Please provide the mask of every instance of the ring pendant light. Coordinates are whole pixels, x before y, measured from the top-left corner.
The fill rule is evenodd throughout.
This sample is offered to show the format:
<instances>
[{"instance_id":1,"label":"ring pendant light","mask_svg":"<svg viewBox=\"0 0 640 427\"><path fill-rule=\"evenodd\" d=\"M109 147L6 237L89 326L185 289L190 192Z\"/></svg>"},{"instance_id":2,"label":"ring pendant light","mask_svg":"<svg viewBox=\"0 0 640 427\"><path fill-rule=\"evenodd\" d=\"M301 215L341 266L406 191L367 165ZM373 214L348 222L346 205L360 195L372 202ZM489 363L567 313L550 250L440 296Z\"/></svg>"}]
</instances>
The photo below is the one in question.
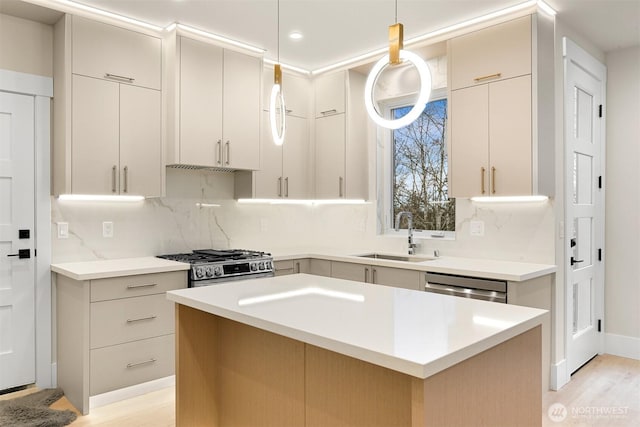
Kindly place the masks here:
<instances>
[{"instance_id":1,"label":"ring pendant light","mask_svg":"<svg viewBox=\"0 0 640 427\"><path fill-rule=\"evenodd\" d=\"M367 78L364 92L366 110L373 121L380 126L389 129L398 129L408 125L417 119L422 113L429 99L431 92L431 74L429 69L424 60L414 53L403 49L403 25L397 22L397 0L395 1L396 14L396 24L389 26L389 53L383 57L374 65ZM397 119L386 119L379 114L374 103L374 89L378 79L383 70L389 65L397 65L405 62L410 62L417 69L420 79L420 89L418 98L413 107L408 113Z\"/></svg>"},{"instance_id":2,"label":"ring pendant light","mask_svg":"<svg viewBox=\"0 0 640 427\"><path fill-rule=\"evenodd\" d=\"M279 55L280 37L280 13L279 0L277 2L277 62L274 66L274 84L272 88L270 96L269 113L271 131L273 140L276 145L281 146L284 142L286 127L286 113L284 96L282 92L282 74ZM280 112L280 123L278 123L277 116L277 108Z\"/></svg>"}]
</instances>

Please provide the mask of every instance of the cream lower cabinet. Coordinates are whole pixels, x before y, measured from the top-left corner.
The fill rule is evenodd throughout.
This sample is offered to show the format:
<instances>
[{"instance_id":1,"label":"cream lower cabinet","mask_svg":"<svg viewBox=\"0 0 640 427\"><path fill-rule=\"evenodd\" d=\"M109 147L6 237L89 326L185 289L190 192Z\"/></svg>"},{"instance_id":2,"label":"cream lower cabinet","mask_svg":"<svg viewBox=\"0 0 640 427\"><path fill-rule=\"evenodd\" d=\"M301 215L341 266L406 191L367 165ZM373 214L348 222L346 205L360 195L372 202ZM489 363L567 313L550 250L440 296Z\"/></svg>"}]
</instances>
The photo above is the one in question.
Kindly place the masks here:
<instances>
[{"instance_id":1,"label":"cream lower cabinet","mask_svg":"<svg viewBox=\"0 0 640 427\"><path fill-rule=\"evenodd\" d=\"M296 259L294 260L288 260L276 261L274 262L275 272L275 276L279 276L286 275L304 273L310 273L310 259Z\"/></svg>"},{"instance_id":2,"label":"cream lower cabinet","mask_svg":"<svg viewBox=\"0 0 640 427\"><path fill-rule=\"evenodd\" d=\"M126 194L150 196L160 196L162 188L161 145L161 93L156 90L116 83L73 74L72 85L72 107L71 194Z\"/></svg>"},{"instance_id":3,"label":"cream lower cabinet","mask_svg":"<svg viewBox=\"0 0 640 427\"><path fill-rule=\"evenodd\" d=\"M420 290L420 272L412 270L377 266L362 264L332 261L331 264L331 277L362 282L396 287L416 290Z\"/></svg>"},{"instance_id":4,"label":"cream lower cabinet","mask_svg":"<svg viewBox=\"0 0 640 427\"><path fill-rule=\"evenodd\" d=\"M61 275L56 275L57 315L57 381L71 403L84 414L89 413L89 398L107 392L173 375L175 363L174 354L174 304L166 299L165 292L186 287L187 272L179 271L80 281L76 281Z\"/></svg>"},{"instance_id":5,"label":"cream lower cabinet","mask_svg":"<svg viewBox=\"0 0 640 427\"><path fill-rule=\"evenodd\" d=\"M450 127L451 149L451 189L453 197L533 195L531 97L531 75L519 77L452 91L451 96L451 116Z\"/></svg>"}]
</instances>

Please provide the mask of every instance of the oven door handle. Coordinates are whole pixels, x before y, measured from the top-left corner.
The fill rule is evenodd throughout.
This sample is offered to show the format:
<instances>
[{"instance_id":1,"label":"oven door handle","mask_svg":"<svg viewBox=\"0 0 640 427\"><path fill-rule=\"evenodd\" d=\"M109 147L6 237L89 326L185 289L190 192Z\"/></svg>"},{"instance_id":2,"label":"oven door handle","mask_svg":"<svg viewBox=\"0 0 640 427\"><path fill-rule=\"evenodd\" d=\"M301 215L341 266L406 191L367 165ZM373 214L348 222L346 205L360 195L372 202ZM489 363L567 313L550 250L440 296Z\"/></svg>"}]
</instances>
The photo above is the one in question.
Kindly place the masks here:
<instances>
[{"instance_id":1,"label":"oven door handle","mask_svg":"<svg viewBox=\"0 0 640 427\"><path fill-rule=\"evenodd\" d=\"M425 285L425 291L430 292L449 295L471 298L506 303L506 294L501 292L493 291L488 291L469 288L451 286L449 285L441 285L427 282Z\"/></svg>"}]
</instances>

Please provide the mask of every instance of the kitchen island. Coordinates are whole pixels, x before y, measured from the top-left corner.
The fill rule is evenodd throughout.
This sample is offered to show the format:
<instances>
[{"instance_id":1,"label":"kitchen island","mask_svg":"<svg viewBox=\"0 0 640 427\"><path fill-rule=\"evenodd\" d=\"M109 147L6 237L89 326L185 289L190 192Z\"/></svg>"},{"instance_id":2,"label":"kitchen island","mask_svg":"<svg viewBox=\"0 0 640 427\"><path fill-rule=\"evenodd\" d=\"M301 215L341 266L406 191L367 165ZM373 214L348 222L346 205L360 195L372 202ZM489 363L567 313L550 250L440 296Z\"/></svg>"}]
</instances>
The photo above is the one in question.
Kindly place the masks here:
<instances>
[{"instance_id":1,"label":"kitchen island","mask_svg":"<svg viewBox=\"0 0 640 427\"><path fill-rule=\"evenodd\" d=\"M544 310L493 303L303 274L289 276L234 282L220 285L171 291L166 296L176 303L176 414L177 425L243 426L324 426L541 425L541 325L548 313Z\"/></svg>"}]
</instances>

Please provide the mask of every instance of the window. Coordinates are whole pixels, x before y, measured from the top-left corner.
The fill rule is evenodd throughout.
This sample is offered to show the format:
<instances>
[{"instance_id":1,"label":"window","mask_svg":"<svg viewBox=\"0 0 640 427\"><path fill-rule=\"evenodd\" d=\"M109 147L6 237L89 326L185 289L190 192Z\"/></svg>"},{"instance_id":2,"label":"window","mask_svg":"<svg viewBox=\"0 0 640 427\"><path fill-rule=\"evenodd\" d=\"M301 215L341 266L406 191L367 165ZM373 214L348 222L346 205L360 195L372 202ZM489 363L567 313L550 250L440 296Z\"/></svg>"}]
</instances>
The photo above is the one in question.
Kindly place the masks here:
<instances>
[{"instance_id":1,"label":"window","mask_svg":"<svg viewBox=\"0 0 640 427\"><path fill-rule=\"evenodd\" d=\"M389 193L391 219L390 228L394 227L393 221L398 213L402 211L412 212L413 225L416 230L424 230L429 237L454 237L451 232L455 231L455 199L448 199L448 164L445 134L447 119L447 99L444 97L430 101L418 119L406 127L391 131L391 152L389 162L390 176L392 181ZM411 109L412 105L395 104L389 107L390 115L395 118L403 116ZM403 221L402 227L407 228Z\"/></svg>"}]
</instances>

